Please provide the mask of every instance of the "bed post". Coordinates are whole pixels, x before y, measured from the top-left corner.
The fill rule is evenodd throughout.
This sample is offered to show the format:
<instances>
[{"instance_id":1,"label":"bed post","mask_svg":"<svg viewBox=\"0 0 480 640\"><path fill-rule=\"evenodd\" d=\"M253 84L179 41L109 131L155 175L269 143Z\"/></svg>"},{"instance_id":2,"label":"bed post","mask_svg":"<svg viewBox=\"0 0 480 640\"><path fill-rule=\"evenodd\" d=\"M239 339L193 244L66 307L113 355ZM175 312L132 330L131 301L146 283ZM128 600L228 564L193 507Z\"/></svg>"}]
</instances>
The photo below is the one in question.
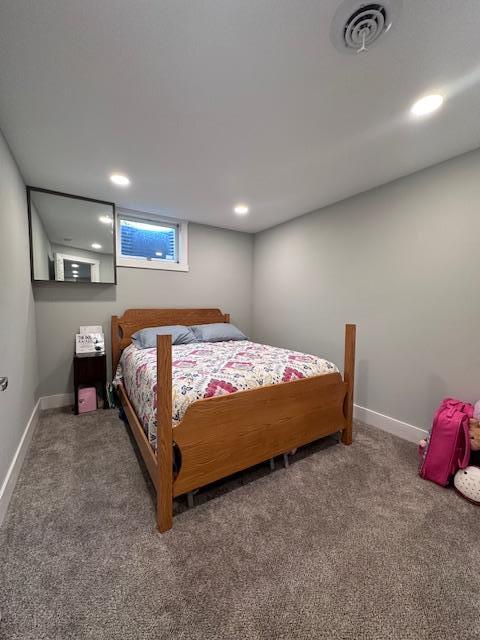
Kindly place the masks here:
<instances>
[{"instance_id":1,"label":"bed post","mask_svg":"<svg viewBox=\"0 0 480 640\"><path fill-rule=\"evenodd\" d=\"M353 401L354 389L355 361L356 331L356 325L348 323L345 327L344 376L344 381L348 386L347 393L344 402L344 412L346 420L346 426L342 433L342 440L343 444L348 445L352 444Z\"/></svg>"},{"instance_id":2,"label":"bed post","mask_svg":"<svg viewBox=\"0 0 480 640\"><path fill-rule=\"evenodd\" d=\"M224 322L226 323L230 323L230 314L226 313L228 314L224 314Z\"/></svg>"},{"instance_id":3,"label":"bed post","mask_svg":"<svg viewBox=\"0 0 480 640\"><path fill-rule=\"evenodd\" d=\"M160 532L165 532L171 528L173 523L173 477L172 422L172 335L157 335L157 388L156 397L157 403L156 407L157 415L157 480L156 484L157 504L157 525Z\"/></svg>"},{"instance_id":4,"label":"bed post","mask_svg":"<svg viewBox=\"0 0 480 640\"><path fill-rule=\"evenodd\" d=\"M114 378L116 373L116 369L120 358L119 337L118 330L118 316L111 316L111 339L112 361L112 378Z\"/></svg>"}]
</instances>

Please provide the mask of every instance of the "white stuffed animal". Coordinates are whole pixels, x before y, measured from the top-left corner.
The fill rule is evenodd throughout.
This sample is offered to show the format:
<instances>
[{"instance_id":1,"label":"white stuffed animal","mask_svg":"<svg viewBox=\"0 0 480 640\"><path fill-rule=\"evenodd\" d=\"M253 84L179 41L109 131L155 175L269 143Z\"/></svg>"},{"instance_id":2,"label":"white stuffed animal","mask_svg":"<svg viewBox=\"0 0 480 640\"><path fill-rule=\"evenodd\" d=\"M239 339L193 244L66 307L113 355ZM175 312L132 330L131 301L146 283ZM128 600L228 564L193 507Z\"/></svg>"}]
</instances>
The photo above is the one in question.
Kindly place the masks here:
<instances>
[{"instance_id":1,"label":"white stuffed animal","mask_svg":"<svg viewBox=\"0 0 480 640\"><path fill-rule=\"evenodd\" d=\"M480 400L476 402L474 406L473 418L477 420L480 420Z\"/></svg>"},{"instance_id":2,"label":"white stuffed animal","mask_svg":"<svg viewBox=\"0 0 480 640\"><path fill-rule=\"evenodd\" d=\"M474 466L467 466L466 468L458 470L454 477L454 487L459 494L473 504L480 506L480 467Z\"/></svg>"}]
</instances>

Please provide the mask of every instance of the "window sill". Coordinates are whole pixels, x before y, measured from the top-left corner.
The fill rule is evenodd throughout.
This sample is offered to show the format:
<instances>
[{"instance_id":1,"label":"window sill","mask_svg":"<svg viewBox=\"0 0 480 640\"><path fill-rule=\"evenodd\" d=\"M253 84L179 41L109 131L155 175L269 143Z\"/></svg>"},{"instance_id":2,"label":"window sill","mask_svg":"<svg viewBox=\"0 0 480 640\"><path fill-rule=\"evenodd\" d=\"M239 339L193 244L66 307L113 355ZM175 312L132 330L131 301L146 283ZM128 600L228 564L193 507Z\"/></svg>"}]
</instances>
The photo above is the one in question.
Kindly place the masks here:
<instances>
[{"instance_id":1,"label":"window sill","mask_svg":"<svg viewBox=\"0 0 480 640\"><path fill-rule=\"evenodd\" d=\"M189 265L185 263L169 262L162 262L143 260L130 259L121 257L117 259L117 267L137 268L144 269L189 272Z\"/></svg>"}]
</instances>

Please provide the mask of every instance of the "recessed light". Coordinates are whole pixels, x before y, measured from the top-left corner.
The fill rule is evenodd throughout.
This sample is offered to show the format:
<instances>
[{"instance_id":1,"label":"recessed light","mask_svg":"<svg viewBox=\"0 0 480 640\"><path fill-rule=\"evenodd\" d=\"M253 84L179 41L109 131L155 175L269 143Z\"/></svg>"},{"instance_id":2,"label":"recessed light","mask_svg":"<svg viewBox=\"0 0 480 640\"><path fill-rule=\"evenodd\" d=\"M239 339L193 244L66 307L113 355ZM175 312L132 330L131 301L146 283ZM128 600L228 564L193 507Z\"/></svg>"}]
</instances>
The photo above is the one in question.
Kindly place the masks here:
<instances>
[{"instance_id":1,"label":"recessed light","mask_svg":"<svg viewBox=\"0 0 480 640\"><path fill-rule=\"evenodd\" d=\"M244 204L239 204L234 207L234 212L239 215L244 215L248 213L249 211L249 209L248 205Z\"/></svg>"},{"instance_id":2,"label":"recessed light","mask_svg":"<svg viewBox=\"0 0 480 640\"><path fill-rule=\"evenodd\" d=\"M99 215L99 220L104 224L111 224L113 220L111 219L113 218L107 215L101 215L100 217Z\"/></svg>"},{"instance_id":3,"label":"recessed light","mask_svg":"<svg viewBox=\"0 0 480 640\"><path fill-rule=\"evenodd\" d=\"M162 257L163 255L163 253L161 252L156 252L155 255L159 257Z\"/></svg>"},{"instance_id":4,"label":"recessed light","mask_svg":"<svg viewBox=\"0 0 480 640\"><path fill-rule=\"evenodd\" d=\"M416 116L420 116L427 115L433 112L439 108L443 103L444 99L442 95L438 94L432 94L423 97L414 103L411 109L411 113Z\"/></svg>"},{"instance_id":5,"label":"recessed light","mask_svg":"<svg viewBox=\"0 0 480 640\"><path fill-rule=\"evenodd\" d=\"M79 266L78 264L74 263L71 264L72 268L78 268Z\"/></svg>"},{"instance_id":6,"label":"recessed light","mask_svg":"<svg viewBox=\"0 0 480 640\"><path fill-rule=\"evenodd\" d=\"M78 274L73 274L73 278L78 278Z\"/></svg>"},{"instance_id":7,"label":"recessed light","mask_svg":"<svg viewBox=\"0 0 480 640\"><path fill-rule=\"evenodd\" d=\"M130 184L130 180L127 176L120 174L111 174L110 179L115 185L120 186L127 186Z\"/></svg>"},{"instance_id":8,"label":"recessed light","mask_svg":"<svg viewBox=\"0 0 480 640\"><path fill-rule=\"evenodd\" d=\"M92 243L91 246L93 249L101 249L102 247L102 245L97 243Z\"/></svg>"},{"instance_id":9,"label":"recessed light","mask_svg":"<svg viewBox=\"0 0 480 640\"><path fill-rule=\"evenodd\" d=\"M72 273L78 275L79 271L78 273L78 270L73 270Z\"/></svg>"}]
</instances>

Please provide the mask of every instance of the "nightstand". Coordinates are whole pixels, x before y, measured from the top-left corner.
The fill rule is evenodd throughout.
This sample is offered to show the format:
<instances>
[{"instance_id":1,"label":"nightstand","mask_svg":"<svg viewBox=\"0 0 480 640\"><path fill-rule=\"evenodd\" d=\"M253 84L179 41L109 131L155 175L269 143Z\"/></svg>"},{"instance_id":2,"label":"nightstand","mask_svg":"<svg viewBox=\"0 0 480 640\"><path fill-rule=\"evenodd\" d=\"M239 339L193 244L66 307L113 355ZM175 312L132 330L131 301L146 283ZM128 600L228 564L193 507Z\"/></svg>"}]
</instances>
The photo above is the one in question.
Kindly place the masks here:
<instances>
[{"instance_id":1,"label":"nightstand","mask_svg":"<svg viewBox=\"0 0 480 640\"><path fill-rule=\"evenodd\" d=\"M102 392L100 394L103 399L105 409L107 407L106 386L107 377L106 370L106 354L87 353L83 354L74 354L74 393L75 397L74 412L78 415L78 394L79 386L94 386Z\"/></svg>"}]
</instances>

